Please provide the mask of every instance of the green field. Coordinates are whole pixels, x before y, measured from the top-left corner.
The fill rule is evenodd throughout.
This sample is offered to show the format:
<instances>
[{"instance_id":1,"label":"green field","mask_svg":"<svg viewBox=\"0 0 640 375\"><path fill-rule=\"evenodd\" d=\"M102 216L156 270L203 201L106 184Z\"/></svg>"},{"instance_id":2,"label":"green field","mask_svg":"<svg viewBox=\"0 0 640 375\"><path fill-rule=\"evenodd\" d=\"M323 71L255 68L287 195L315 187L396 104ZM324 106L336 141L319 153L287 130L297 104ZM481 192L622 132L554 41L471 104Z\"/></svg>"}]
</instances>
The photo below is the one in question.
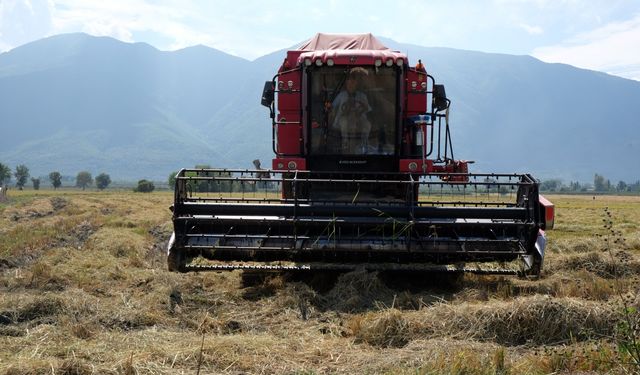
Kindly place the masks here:
<instances>
[{"instance_id":1,"label":"green field","mask_svg":"<svg viewBox=\"0 0 640 375\"><path fill-rule=\"evenodd\" d=\"M634 373L640 371L634 351L624 350L637 335L638 314L632 307L640 308L640 197L593 196L549 196L556 205L556 228L550 232L544 272L540 280L468 275L455 282L431 275L404 277L357 271L342 275L332 282L318 278L305 280L283 273L259 278L237 271L225 273L178 274L165 271L164 248L171 231L170 212L173 193L46 191L9 191L8 202L0 202L0 374L158 374L261 373L309 374L332 373L452 374Z\"/></svg>"}]
</instances>

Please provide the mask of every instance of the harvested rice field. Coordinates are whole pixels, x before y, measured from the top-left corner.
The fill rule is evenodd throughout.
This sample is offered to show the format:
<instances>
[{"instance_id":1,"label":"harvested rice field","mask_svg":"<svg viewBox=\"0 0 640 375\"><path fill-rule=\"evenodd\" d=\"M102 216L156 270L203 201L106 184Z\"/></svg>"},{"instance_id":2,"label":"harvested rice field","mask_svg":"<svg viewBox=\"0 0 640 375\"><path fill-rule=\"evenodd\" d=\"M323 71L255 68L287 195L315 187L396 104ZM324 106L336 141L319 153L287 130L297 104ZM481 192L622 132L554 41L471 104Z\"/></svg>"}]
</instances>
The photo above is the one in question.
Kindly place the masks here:
<instances>
[{"instance_id":1,"label":"harvested rice field","mask_svg":"<svg viewBox=\"0 0 640 375\"><path fill-rule=\"evenodd\" d=\"M288 274L256 274L240 272L179 274L166 272L164 249L171 231L170 212L172 193L86 192L65 190L57 191L10 191L8 201L0 202L0 374L323 374L327 373L412 374L505 374L594 373L631 374L640 372L638 330L640 295L640 197L616 196L549 196L556 205L556 229L550 232L543 276L536 280L513 277L467 275L457 278L429 274L413 275L355 272L310 277Z\"/></svg>"}]
</instances>

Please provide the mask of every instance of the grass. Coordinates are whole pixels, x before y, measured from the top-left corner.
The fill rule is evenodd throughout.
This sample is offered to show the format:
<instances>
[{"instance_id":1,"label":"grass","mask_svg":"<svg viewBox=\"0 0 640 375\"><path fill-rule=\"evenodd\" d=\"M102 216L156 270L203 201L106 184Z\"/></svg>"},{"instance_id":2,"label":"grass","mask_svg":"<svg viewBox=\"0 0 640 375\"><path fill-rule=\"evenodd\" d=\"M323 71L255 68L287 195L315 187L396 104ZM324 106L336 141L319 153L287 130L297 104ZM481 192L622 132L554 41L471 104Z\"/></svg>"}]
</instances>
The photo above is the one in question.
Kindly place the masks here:
<instances>
[{"instance_id":1,"label":"grass","mask_svg":"<svg viewBox=\"0 0 640 375\"><path fill-rule=\"evenodd\" d=\"M629 332L619 329L623 316L623 296L628 306L638 308L640 285L640 199L634 197L551 196L557 208L556 229L550 232L544 274L538 281L508 277L467 275L453 284L422 276L402 277L358 271L331 278L304 281L287 273L253 278L236 271L225 273L177 274L165 271L164 247L171 231L169 206L173 198L171 191L142 194L129 192L45 191L10 191L9 201L0 205L0 374L158 374L199 373L270 373L303 374L338 373L465 374L628 373L638 371L629 355L618 347Z\"/></svg>"}]
</instances>

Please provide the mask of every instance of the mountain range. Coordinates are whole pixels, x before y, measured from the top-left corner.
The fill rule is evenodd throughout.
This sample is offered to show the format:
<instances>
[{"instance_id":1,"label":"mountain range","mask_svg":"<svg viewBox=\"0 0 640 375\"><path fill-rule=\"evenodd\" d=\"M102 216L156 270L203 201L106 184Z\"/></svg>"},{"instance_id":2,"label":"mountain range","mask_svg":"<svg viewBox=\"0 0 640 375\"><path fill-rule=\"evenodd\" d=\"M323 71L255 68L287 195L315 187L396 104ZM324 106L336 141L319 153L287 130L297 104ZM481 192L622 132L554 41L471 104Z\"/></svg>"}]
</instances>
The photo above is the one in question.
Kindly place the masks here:
<instances>
[{"instance_id":1,"label":"mountain range","mask_svg":"<svg viewBox=\"0 0 640 375\"><path fill-rule=\"evenodd\" d=\"M36 41L0 54L0 162L13 166L26 163L35 177L56 170L71 176L82 170L109 173L113 179L165 179L173 171L198 164L234 168L251 168L253 159L260 158L267 167L271 158L271 125L267 109L259 105L263 83L272 78L285 55L284 49L250 61L204 46L195 46L172 52L161 51L145 43L124 43L108 37L97 37L78 33L59 35ZM595 172L613 180L634 181L640 179L640 82L561 64L548 64L529 56L518 56L412 45L381 38L388 47L407 53L412 64L421 59L438 83L445 84L448 97L452 100L450 120L456 158L476 161L471 170L478 172L527 172L541 179L560 178L566 181L592 181Z\"/></svg>"}]
</instances>

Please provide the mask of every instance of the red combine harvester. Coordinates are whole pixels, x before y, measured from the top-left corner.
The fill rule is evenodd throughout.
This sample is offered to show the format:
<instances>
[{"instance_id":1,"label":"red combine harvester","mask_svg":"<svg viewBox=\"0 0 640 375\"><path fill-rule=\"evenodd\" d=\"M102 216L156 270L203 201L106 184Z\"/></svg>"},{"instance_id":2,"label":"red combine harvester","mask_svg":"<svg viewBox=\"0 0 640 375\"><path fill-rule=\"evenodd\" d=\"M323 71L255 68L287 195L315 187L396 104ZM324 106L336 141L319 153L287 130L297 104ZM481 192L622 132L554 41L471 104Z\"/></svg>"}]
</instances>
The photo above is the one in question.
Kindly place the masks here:
<instances>
[{"instance_id":1,"label":"red combine harvester","mask_svg":"<svg viewBox=\"0 0 640 375\"><path fill-rule=\"evenodd\" d=\"M538 275L542 269L545 241L544 230L553 228L554 206L538 194L538 181L528 174L469 174L467 161L454 159L448 118L450 103L443 85L436 84L420 61L412 68L405 54L388 49L371 35L318 35L299 48L288 52L277 74L264 87L261 104L269 108L272 121L273 164L270 170L184 169L177 174L173 210L174 233L168 248L168 269L177 271L252 269L267 270L349 270L361 267L372 270L414 270Z\"/></svg>"}]
</instances>

